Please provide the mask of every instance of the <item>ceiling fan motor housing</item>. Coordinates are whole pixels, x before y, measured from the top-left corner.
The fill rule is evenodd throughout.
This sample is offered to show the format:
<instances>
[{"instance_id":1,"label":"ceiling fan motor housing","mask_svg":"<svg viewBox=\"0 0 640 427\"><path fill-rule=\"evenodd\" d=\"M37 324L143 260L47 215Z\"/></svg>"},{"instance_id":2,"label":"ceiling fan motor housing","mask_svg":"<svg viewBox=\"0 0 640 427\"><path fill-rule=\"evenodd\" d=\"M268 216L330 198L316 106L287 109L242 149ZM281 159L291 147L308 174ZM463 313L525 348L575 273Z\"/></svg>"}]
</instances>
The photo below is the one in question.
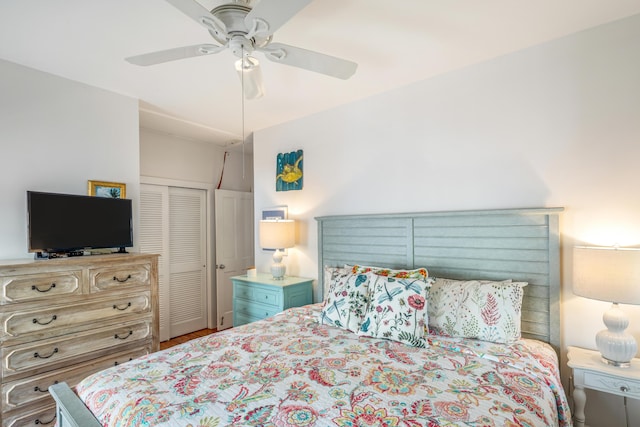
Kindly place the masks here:
<instances>
[{"instance_id":1,"label":"ceiling fan motor housing","mask_svg":"<svg viewBox=\"0 0 640 427\"><path fill-rule=\"evenodd\" d=\"M245 22L245 18L252 8L244 5L235 3L222 5L211 10L211 14L223 22L226 28L226 35L213 30L208 30L212 37L222 45L228 45L236 57L241 57L249 54L257 48L261 48L269 44L272 40L272 36L263 36L256 34L252 37L247 37L251 30L247 26Z\"/></svg>"}]
</instances>

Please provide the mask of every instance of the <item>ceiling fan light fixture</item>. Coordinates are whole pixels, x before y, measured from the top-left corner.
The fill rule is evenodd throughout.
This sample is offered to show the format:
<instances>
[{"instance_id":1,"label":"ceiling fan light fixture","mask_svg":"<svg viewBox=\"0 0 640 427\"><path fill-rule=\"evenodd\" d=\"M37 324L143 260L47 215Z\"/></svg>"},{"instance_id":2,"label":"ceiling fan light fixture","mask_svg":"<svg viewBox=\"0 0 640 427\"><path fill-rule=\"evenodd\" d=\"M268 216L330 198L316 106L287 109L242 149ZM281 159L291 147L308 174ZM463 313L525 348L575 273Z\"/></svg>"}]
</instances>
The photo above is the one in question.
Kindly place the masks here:
<instances>
[{"instance_id":1,"label":"ceiling fan light fixture","mask_svg":"<svg viewBox=\"0 0 640 427\"><path fill-rule=\"evenodd\" d=\"M245 99L257 99L265 95L265 91L260 66L258 61L254 58L250 56L245 56L244 58L238 59L235 63L235 67L243 85L243 90Z\"/></svg>"}]
</instances>

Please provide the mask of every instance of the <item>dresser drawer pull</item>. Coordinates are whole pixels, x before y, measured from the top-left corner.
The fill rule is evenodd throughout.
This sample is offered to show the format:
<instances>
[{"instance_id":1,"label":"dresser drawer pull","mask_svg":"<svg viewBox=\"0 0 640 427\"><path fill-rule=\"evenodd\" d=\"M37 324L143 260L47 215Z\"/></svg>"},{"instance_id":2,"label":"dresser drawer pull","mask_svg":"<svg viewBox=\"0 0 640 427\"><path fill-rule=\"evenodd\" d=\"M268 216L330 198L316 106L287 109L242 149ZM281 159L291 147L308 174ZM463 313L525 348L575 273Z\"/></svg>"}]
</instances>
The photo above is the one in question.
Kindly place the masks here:
<instances>
[{"instance_id":1,"label":"dresser drawer pull","mask_svg":"<svg viewBox=\"0 0 640 427\"><path fill-rule=\"evenodd\" d=\"M47 356L43 356L36 352L35 354L34 352L34 357L36 358L47 359L51 357L55 354L58 353L58 349L57 347Z\"/></svg>"},{"instance_id":2,"label":"dresser drawer pull","mask_svg":"<svg viewBox=\"0 0 640 427\"><path fill-rule=\"evenodd\" d=\"M114 364L114 366L118 366L120 363L121 362L115 361ZM129 361L132 361L133 360L132 356L130 359L129 357Z\"/></svg>"},{"instance_id":3,"label":"dresser drawer pull","mask_svg":"<svg viewBox=\"0 0 640 427\"><path fill-rule=\"evenodd\" d=\"M625 393L629 391L629 387L622 385L624 386L620 386L620 390L621 392L625 392Z\"/></svg>"},{"instance_id":4,"label":"dresser drawer pull","mask_svg":"<svg viewBox=\"0 0 640 427\"><path fill-rule=\"evenodd\" d=\"M41 424L44 425L53 423L56 419L56 415L54 415L52 419L48 421L40 421L40 419L36 419L34 423L34 424L39 425Z\"/></svg>"},{"instance_id":5,"label":"dresser drawer pull","mask_svg":"<svg viewBox=\"0 0 640 427\"><path fill-rule=\"evenodd\" d=\"M42 325L47 325L51 323L55 320L57 319L57 315L53 315L49 321L45 322L43 322L35 318L31 321L35 324Z\"/></svg>"},{"instance_id":6,"label":"dresser drawer pull","mask_svg":"<svg viewBox=\"0 0 640 427\"><path fill-rule=\"evenodd\" d=\"M132 332L134 331L130 330L127 335L123 336L118 335L120 334L116 334L115 333L114 338L122 340L124 340L126 339L134 333Z\"/></svg>"},{"instance_id":7,"label":"dresser drawer pull","mask_svg":"<svg viewBox=\"0 0 640 427\"><path fill-rule=\"evenodd\" d=\"M43 290L39 288L35 285L32 285L31 289L36 291L39 292L44 293L49 291L56 287L56 283L52 283L48 288Z\"/></svg>"},{"instance_id":8,"label":"dresser drawer pull","mask_svg":"<svg viewBox=\"0 0 640 427\"><path fill-rule=\"evenodd\" d=\"M123 283L127 281L132 278L131 274L129 274L126 278L122 279L117 278L119 277L114 276L113 279L115 281L119 281L117 282Z\"/></svg>"},{"instance_id":9,"label":"dresser drawer pull","mask_svg":"<svg viewBox=\"0 0 640 427\"><path fill-rule=\"evenodd\" d=\"M129 303L123 308L121 308L114 304L113 307L113 309L116 309L122 311L126 310L127 308L131 307L132 303L131 302L127 302Z\"/></svg>"},{"instance_id":10,"label":"dresser drawer pull","mask_svg":"<svg viewBox=\"0 0 640 427\"><path fill-rule=\"evenodd\" d=\"M44 393L48 392L48 387L44 389L42 389L38 386L37 385L34 389L35 392L40 392ZM54 384L58 384L58 380L54 381Z\"/></svg>"}]
</instances>

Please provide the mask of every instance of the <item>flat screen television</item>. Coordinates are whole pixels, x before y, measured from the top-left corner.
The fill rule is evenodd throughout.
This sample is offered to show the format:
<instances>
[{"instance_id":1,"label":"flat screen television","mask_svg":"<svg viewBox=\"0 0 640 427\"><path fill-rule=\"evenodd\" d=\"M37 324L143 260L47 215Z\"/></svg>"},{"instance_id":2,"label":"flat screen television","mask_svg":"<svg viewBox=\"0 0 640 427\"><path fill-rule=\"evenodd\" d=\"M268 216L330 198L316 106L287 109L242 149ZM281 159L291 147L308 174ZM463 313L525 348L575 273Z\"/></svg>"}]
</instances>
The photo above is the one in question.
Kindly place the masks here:
<instances>
[{"instance_id":1,"label":"flat screen television","mask_svg":"<svg viewBox=\"0 0 640 427\"><path fill-rule=\"evenodd\" d=\"M27 191L28 219L28 240L29 252L42 253L73 253L93 249L116 248L121 252L125 252L125 247L133 247L132 206L132 201L128 199L122 199Z\"/></svg>"}]
</instances>

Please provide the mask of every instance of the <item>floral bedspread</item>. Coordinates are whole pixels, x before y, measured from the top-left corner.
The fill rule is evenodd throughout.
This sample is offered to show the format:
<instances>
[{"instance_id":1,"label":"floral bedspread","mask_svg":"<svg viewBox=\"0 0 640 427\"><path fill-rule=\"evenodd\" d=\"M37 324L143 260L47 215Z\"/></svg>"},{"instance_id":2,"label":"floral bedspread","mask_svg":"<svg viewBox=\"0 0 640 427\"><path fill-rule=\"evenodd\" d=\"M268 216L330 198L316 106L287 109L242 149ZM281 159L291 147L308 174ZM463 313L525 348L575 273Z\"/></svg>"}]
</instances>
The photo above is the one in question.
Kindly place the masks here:
<instances>
[{"instance_id":1,"label":"floral bedspread","mask_svg":"<svg viewBox=\"0 0 640 427\"><path fill-rule=\"evenodd\" d=\"M569 407L560 381L555 352L547 344L525 339L509 345L429 335L427 348L416 348L392 341L358 336L349 331L319 324L317 318L321 305L316 304L288 310L272 318L217 333L102 371L83 380L76 389L82 400L105 426L330 426L571 426Z\"/></svg>"}]
</instances>

